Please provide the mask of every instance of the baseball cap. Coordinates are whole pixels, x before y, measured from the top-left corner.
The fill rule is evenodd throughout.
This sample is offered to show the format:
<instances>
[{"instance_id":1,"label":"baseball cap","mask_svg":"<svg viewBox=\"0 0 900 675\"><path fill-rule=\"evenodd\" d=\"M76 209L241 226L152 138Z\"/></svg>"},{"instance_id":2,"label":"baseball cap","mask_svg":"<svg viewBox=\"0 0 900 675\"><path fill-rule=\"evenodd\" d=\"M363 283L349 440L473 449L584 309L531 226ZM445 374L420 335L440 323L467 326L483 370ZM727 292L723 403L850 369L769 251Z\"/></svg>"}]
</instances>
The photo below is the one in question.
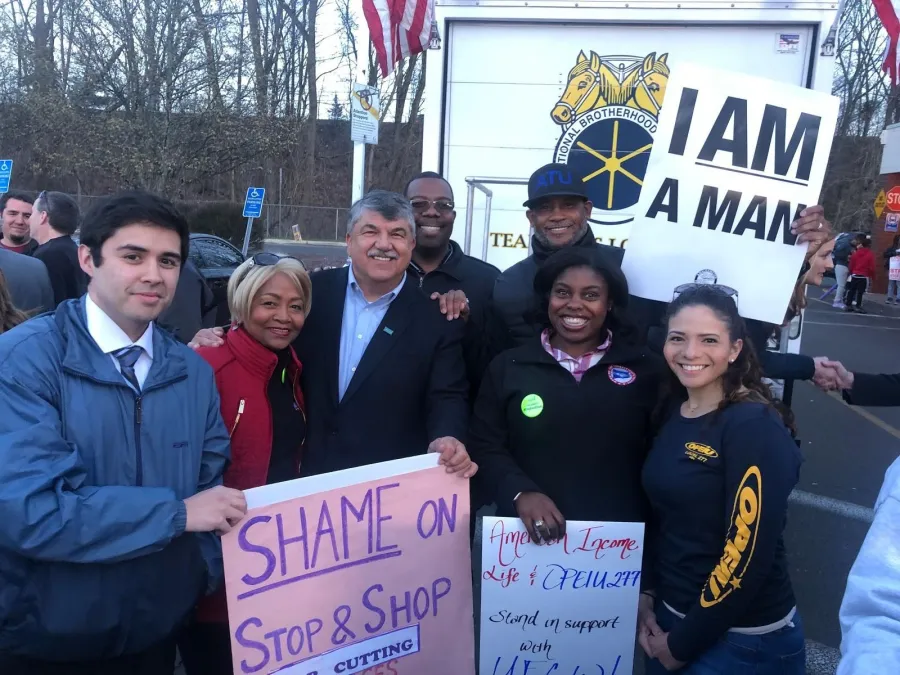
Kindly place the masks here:
<instances>
[{"instance_id":1,"label":"baseball cap","mask_svg":"<svg viewBox=\"0 0 900 675\"><path fill-rule=\"evenodd\" d=\"M530 207L537 201L546 197L563 196L575 196L589 201L586 185L582 180L582 176L573 171L568 165L560 163L551 163L540 168L531 175L528 185L528 200L522 204L526 207Z\"/></svg>"}]
</instances>

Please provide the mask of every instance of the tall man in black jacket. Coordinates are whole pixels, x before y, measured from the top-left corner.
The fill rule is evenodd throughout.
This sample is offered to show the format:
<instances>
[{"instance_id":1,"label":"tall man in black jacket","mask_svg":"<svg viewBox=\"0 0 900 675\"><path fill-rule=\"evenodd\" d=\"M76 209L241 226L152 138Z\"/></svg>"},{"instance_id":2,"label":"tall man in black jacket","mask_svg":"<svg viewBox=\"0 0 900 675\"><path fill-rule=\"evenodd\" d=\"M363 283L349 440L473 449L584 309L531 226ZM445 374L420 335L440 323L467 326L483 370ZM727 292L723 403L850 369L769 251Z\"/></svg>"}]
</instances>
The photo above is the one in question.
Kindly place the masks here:
<instances>
[{"instance_id":1,"label":"tall man in black jacket","mask_svg":"<svg viewBox=\"0 0 900 675\"><path fill-rule=\"evenodd\" d=\"M486 336L491 297L496 279L501 273L495 266L464 253L459 245L451 239L456 215L452 188L442 176L433 172L424 172L412 178L406 186L405 195L410 201L416 219L416 243L408 270L414 280L427 297L440 301L442 311L449 319L462 318L466 325L463 340L463 352L470 389L470 401L474 402L482 376L489 362L488 343ZM460 302L456 306L444 296L458 290Z\"/></svg>"},{"instance_id":2,"label":"tall man in black jacket","mask_svg":"<svg viewBox=\"0 0 900 675\"><path fill-rule=\"evenodd\" d=\"M468 479L477 472L463 445L468 422L467 385L461 347L463 325L458 321L448 321L441 313L438 304L424 295L407 271L415 241L415 220L409 203L402 195L373 190L351 207L346 238L351 265L312 274L312 307L294 347L303 366L301 382L307 408L307 434L300 474L308 476L431 452L441 453L441 462ZM214 330L202 330L190 345L216 346L221 343Z\"/></svg>"}]
</instances>

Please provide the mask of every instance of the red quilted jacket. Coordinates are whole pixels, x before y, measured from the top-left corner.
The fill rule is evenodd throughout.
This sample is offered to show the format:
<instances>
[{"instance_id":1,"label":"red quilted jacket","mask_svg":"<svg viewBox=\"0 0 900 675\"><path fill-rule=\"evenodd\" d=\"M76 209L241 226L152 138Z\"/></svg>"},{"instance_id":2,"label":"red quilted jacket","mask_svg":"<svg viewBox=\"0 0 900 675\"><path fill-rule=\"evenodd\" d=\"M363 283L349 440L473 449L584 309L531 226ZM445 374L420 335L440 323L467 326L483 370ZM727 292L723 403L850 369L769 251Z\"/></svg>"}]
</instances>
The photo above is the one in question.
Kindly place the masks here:
<instances>
[{"instance_id":1,"label":"red quilted jacket","mask_svg":"<svg viewBox=\"0 0 900 675\"><path fill-rule=\"evenodd\" d=\"M221 415L231 435L231 461L224 475L224 486L244 490L265 485L267 478L273 438L271 409L267 394L267 387L278 361L277 356L250 336L243 328L226 331L224 346L199 348L198 352L214 369L216 382L221 401ZM227 608L224 588L202 600L198 606L197 620L209 622L227 622ZM302 366L291 348L293 364L288 373L294 385L295 400L305 416L305 405L299 382ZM297 459L299 465L299 449Z\"/></svg>"}]
</instances>

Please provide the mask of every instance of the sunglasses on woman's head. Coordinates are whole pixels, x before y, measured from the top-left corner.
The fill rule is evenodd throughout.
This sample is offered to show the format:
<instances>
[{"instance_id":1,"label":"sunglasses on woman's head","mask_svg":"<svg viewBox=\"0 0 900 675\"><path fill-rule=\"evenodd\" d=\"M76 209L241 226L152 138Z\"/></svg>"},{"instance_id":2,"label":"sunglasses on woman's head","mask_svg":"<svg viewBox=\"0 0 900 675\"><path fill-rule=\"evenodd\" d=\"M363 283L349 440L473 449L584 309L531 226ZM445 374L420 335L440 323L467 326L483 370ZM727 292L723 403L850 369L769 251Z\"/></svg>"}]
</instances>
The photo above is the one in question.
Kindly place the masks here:
<instances>
[{"instance_id":1,"label":"sunglasses on woman's head","mask_svg":"<svg viewBox=\"0 0 900 675\"><path fill-rule=\"evenodd\" d=\"M268 252L262 252L254 255L251 259L251 263L250 267L257 266L268 266L277 264L283 257L276 254Z\"/></svg>"}]
</instances>

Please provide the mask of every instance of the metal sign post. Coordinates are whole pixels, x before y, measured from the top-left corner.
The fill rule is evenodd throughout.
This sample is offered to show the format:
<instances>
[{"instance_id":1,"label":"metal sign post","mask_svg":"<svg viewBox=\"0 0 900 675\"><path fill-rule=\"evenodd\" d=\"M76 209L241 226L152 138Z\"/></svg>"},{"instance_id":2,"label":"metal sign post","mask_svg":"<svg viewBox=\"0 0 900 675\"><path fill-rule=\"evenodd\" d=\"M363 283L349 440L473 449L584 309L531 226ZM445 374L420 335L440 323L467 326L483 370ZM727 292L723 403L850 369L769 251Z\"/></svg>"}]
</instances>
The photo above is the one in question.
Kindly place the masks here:
<instances>
[{"instance_id":1,"label":"metal sign post","mask_svg":"<svg viewBox=\"0 0 900 675\"><path fill-rule=\"evenodd\" d=\"M243 217L247 217L247 224L242 249L243 256L247 257L252 228L253 220L261 216L265 193L265 188L249 187L246 196L243 211Z\"/></svg>"},{"instance_id":2,"label":"metal sign post","mask_svg":"<svg viewBox=\"0 0 900 675\"><path fill-rule=\"evenodd\" d=\"M13 160L7 160L0 160L0 194L6 193L9 189L13 164Z\"/></svg>"}]
</instances>

